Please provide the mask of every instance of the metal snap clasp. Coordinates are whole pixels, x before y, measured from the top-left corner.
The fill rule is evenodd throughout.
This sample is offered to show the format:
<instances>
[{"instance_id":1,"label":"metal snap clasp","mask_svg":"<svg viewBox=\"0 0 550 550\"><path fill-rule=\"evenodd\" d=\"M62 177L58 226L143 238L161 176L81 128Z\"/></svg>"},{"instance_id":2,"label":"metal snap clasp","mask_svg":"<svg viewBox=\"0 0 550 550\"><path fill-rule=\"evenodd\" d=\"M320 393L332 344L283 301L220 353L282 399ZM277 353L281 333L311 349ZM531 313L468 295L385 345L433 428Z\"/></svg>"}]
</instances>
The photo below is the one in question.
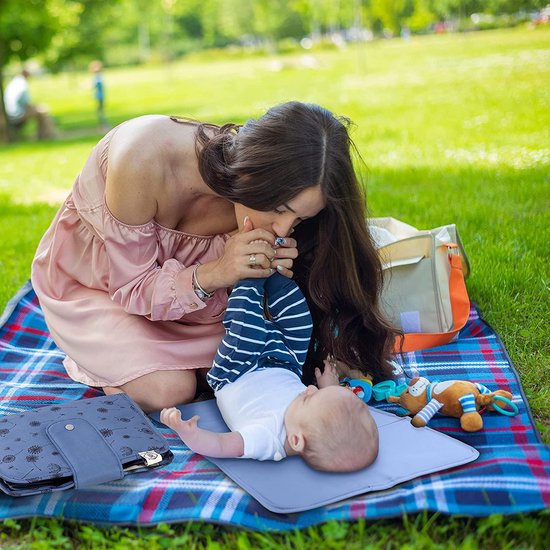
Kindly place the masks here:
<instances>
[{"instance_id":1,"label":"metal snap clasp","mask_svg":"<svg viewBox=\"0 0 550 550\"><path fill-rule=\"evenodd\" d=\"M137 452L145 461L147 467L150 467L161 462L162 462L163 458L161 454L153 450L141 452Z\"/></svg>"}]
</instances>

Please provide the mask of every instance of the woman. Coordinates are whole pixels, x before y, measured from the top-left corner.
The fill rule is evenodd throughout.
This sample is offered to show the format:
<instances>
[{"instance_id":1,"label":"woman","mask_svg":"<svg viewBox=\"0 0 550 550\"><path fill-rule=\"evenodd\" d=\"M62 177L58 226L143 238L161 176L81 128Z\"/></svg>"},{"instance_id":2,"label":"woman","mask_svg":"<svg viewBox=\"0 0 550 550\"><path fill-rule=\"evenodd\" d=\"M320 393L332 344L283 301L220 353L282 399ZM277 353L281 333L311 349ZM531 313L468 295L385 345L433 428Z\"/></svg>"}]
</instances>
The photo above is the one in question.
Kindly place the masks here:
<instances>
[{"instance_id":1,"label":"woman","mask_svg":"<svg viewBox=\"0 0 550 550\"><path fill-rule=\"evenodd\" d=\"M145 410L156 410L192 400L223 336L222 320L230 287L244 277L267 277L275 270L296 280L307 296L315 326L305 371L306 382L313 378L314 367L329 355L348 367L385 379L394 335L377 306L381 282L380 264L364 222L365 203L349 156L352 145L344 121L320 106L291 102L273 107L259 120L250 120L242 127L231 124L220 127L166 116L145 116L124 123L107 134L92 151L70 194L41 241L33 264L32 281L54 340L67 355L64 364L71 378L92 386L103 387L106 393L125 391Z\"/></svg>"}]
</instances>

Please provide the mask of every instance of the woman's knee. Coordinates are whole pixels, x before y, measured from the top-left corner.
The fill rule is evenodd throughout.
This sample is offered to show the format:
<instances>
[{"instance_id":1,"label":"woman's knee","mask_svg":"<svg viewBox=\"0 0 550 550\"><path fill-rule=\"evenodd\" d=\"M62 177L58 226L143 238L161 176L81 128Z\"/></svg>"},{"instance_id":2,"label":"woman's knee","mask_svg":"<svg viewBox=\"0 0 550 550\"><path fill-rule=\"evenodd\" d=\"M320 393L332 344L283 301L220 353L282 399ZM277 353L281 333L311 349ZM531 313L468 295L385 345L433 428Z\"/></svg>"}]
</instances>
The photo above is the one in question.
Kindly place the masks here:
<instances>
[{"instance_id":1,"label":"woman's knee","mask_svg":"<svg viewBox=\"0 0 550 550\"><path fill-rule=\"evenodd\" d=\"M123 385L118 388L126 393L146 412L157 411L167 407L175 406L187 403L194 399L197 385L195 370L184 370L182 371L157 371L143 376Z\"/></svg>"}]
</instances>

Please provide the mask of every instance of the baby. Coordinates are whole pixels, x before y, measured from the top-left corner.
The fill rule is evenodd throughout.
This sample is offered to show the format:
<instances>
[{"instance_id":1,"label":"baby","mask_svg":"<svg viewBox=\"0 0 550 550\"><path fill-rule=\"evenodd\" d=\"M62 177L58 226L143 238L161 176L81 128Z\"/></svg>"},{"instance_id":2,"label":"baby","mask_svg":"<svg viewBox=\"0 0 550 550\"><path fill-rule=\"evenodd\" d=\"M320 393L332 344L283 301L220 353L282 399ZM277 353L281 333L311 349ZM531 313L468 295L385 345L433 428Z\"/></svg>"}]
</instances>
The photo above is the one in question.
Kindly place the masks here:
<instances>
[{"instance_id":1,"label":"baby","mask_svg":"<svg viewBox=\"0 0 550 550\"><path fill-rule=\"evenodd\" d=\"M302 366L306 357L312 330L311 316L305 298L294 281L276 273L267 279L245 279L235 286L229 299L224 321L226 332L206 379L214 391L220 411L231 432L223 433L211 432L197 427L198 415L184 422L177 408L163 409L160 419L175 431L190 449L205 456L229 458L251 458L261 460L278 460L291 455L300 455L309 465L318 470L338 472L354 471L370 465L376 458L378 451L378 432L367 405L350 390L339 385L335 367L327 360L323 373L316 368L317 386L305 386L301 381Z\"/></svg>"}]
</instances>

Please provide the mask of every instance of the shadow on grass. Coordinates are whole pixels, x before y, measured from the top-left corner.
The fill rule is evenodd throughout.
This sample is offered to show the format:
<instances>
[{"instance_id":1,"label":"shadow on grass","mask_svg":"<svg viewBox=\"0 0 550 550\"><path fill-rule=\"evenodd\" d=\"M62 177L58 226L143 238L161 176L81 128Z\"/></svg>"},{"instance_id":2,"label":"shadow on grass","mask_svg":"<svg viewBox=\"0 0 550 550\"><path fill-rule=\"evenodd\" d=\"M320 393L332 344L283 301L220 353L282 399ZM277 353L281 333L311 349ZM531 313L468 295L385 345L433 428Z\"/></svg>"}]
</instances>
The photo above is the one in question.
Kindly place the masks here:
<instances>
[{"instance_id":1,"label":"shadow on grass","mask_svg":"<svg viewBox=\"0 0 550 550\"><path fill-rule=\"evenodd\" d=\"M379 216L390 215L424 229L453 222L457 224L472 265L472 275L468 282L470 297L477 302L486 318L501 334L519 371L535 414L541 422L548 423L548 401L545 396L550 383L548 369L548 247L546 235L549 224L548 173L546 166L520 170L508 168L406 166L402 168L371 168L368 185L371 214ZM78 540L85 544L119 544L123 541L134 547L139 547L137 539L145 539L143 547L151 543L161 545L174 543L174 537L182 537L181 544L208 544L213 540L245 547L272 547L276 544L320 548L321 541L333 541L333 548L359 548L368 543L395 549L404 545L431 548L436 544L469 547L503 547L544 548L550 533L547 512L506 517L496 516L477 519L421 514L400 519L353 523L336 522L306 530L302 535L253 533L205 524L186 524L148 529L99 528L55 520L13 521L2 529L14 543L59 539L62 547L72 547L73 541ZM40 203L21 206L5 195L0 197L0 297L2 307L29 276L31 261L40 238L56 212L56 207Z\"/></svg>"},{"instance_id":2,"label":"shadow on grass","mask_svg":"<svg viewBox=\"0 0 550 550\"><path fill-rule=\"evenodd\" d=\"M467 284L470 299L478 305L484 317L499 333L519 373L544 441L550 441L550 401L547 396L550 385L548 326L550 319L550 301L548 297L550 278L547 234L550 223L550 199L548 193L550 178L547 166L518 169L506 167L452 166L425 167L416 166L403 169L372 169L368 181L370 215L396 217L421 229L427 229L451 223L456 223L472 268Z\"/></svg>"},{"instance_id":3,"label":"shadow on grass","mask_svg":"<svg viewBox=\"0 0 550 550\"><path fill-rule=\"evenodd\" d=\"M30 265L40 238L50 223L55 213L58 208L45 204L22 205L14 203L7 195L0 195L0 263L0 309L3 309L9 299L30 276Z\"/></svg>"},{"instance_id":4,"label":"shadow on grass","mask_svg":"<svg viewBox=\"0 0 550 550\"><path fill-rule=\"evenodd\" d=\"M55 138L38 141L35 134L34 128L25 129L16 142L8 144L0 144L0 150L3 148L15 148L28 146L30 144L36 145L39 144L47 148L52 145L58 145L64 143L89 142L93 145L102 138L105 133L125 121L142 116L152 114L164 114L184 117L184 114L175 110L174 112L166 113L162 113L142 111L136 111L125 113L124 116L115 116L109 118L109 126L107 130L103 130L98 127L96 121L92 119L83 119L64 123L58 125L58 132ZM222 117L218 115L210 117L206 122L216 123L221 125L230 122L240 124L244 123L251 116L243 112L236 112Z\"/></svg>"},{"instance_id":5,"label":"shadow on grass","mask_svg":"<svg viewBox=\"0 0 550 550\"><path fill-rule=\"evenodd\" d=\"M472 267L472 272L467 284L471 299L478 304L484 317L500 334L520 374L538 421L550 426L550 400L546 399L550 380L548 368L549 349L547 328L550 317L548 244L546 235L550 224L550 206L547 191L550 181L546 165L520 169L503 166L487 166L450 164L437 166L407 165L399 167L371 166L368 182L369 203L371 215L396 217L420 228L428 228L456 222ZM3 305L30 275L30 265L37 245L57 208L41 203L26 205L15 204L9 196L0 197L0 228L2 236L0 248L0 301Z\"/></svg>"},{"instance_id":6,"label":"shadow on grass","mask_svg":"<svg viewBox=\"0 0 550 550\"><path fill-rule=\"evenodd\" d=\"M436 168L415 166L402 169L378 168L371 171L367 181L370 214L377 216L392 216L423 229L451 223L456 223L472 266L470 284L476 301L484 303L486 311L494 311L504 315L521 305L529 305L532 314L540 307L540 315L549 313L549 303L546 299L549 274L547 232L550 221L550 201L548 192L550 177L546 166L523 169L501 167L497 168L442 166Z\"/></svg>"}]
</instances>

